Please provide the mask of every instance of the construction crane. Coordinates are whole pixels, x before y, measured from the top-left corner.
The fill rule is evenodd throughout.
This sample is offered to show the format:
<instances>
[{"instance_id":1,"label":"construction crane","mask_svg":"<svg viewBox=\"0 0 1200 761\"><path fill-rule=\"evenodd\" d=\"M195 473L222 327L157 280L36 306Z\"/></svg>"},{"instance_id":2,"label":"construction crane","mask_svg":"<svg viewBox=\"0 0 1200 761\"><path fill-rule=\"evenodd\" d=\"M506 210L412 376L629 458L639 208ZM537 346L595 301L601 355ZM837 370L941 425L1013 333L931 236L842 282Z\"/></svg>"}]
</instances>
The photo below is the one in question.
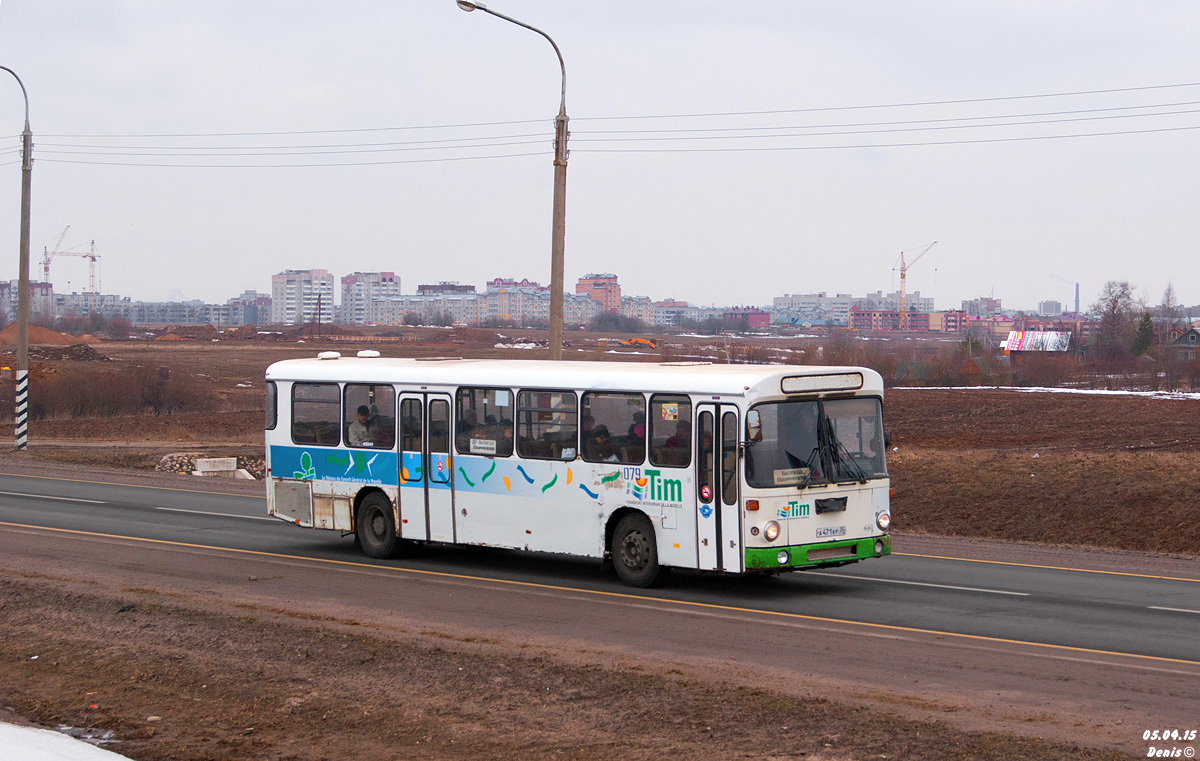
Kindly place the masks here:
<instances>
[{"instance_id":1,"label":"construction crane","mask_svg":"<svg viewBox=\"0 0 1200 761\"><path fill-rule=\"evenodd\" d=\"M902 331L908 330L908 319L905 301L906 295L906 277L907 269L913 265L926 253L936 245L937 240L919 248L900 252L897 265L900 271L899 314L898 328ZM905 254L912 254L911 260L906 262Z\"/></svg>"},{"instance_id":2,"label":"construction crane","mask_svg":"<svg viewBox=\"0 0 1200 761\"><path fill-rule=\"evenodd\" d=\"M44 282L50 283L50 264L55 256L71 256L89 259L89 286L87 292L89 296L89 311L95 311L95 301L98 293L97 278L97 264L100 256L95 252L95 242L91 240L91 249L87 252L79 252L67 250L61 250L60 247L70 227L68 224L52 247L45 247L42 261Z\"/></svg>"}]
</instances>

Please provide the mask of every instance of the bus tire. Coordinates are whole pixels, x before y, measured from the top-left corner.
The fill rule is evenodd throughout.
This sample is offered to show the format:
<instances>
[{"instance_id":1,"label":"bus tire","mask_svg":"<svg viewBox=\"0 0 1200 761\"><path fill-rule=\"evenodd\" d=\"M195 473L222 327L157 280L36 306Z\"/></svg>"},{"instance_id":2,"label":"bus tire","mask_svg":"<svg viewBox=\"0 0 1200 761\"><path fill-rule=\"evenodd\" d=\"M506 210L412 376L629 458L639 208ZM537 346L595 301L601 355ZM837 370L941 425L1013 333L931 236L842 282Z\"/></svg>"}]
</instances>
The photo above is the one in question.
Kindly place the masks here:
<instances>
[{"instance_id":1,"label":"bus tire","mask_svg":"<svg viewBox=\"0 0 1200 761\"><path fill-rule=\"evenodd\" d=\"M363 499L358 508L355 535L358 543L368 557L379 559L389 558L395 554L398 543L394 518L391 503L383 494L376 492L368 495Z\"/></svg>"},{"instance_id":2,"label":"bus tire","mask_svg":"<svg viewBox=\"0 0 1200 761\"><path fill-rule=\"evenodd\" d=\"M631 513L620 519L613 534L611 555L614 567L620 580L627 585L642 588L651 587L661 578L663 569L658 563L656 541L653 528L650 522L643 514Z\"/></svg>"}]
</instances>

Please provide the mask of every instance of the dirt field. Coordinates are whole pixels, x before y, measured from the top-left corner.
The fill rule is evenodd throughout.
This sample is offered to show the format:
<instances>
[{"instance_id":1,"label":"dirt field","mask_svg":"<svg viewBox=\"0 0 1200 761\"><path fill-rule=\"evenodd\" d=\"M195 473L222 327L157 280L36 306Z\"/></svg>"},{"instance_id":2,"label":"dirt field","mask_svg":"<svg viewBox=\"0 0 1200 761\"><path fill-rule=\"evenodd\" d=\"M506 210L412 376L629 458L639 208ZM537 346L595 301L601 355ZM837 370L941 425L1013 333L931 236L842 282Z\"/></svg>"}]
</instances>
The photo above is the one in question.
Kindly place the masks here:
<instances>
[{"instance_id":1,"label":"dirt field","mask_svg":"<svg viewBox=\"0 0 1200 761\"><path fill-rule=\"evenodd\" d=\"M118 741L109 748L140 761L407 759L576 759L580 761L688 759L877 759L1009 761L1013 759L1126 759L1129 755L995 732L963 731L947 721L903 718L904 703L875 707L753 688L716 675L594 651L549 652L507 639L501 631L485 639L424 630L399 623L385 628L315 615L296 606L286 610L223 604L221 600L122 585L120 579L13 573L6 568L0 579L4 637L0 638L0 704L15 715L48 727L69 726ZM916 702L916 713L937 715L940 707Z\"/></svg>"},{"instance_id":2,"label":"dirt field","mask_svg":"<svg viewBox=\"0 0 1200 761\"><path fill-rule=\"evenodd\" d=\"M351 621L311 619L294 611L225 608L218 601L121 586L120 580L68 578L7 568L0 559L0 702L11 714L46 726L65 725L111 731L121 742L117 750L135 759L546 758L603 759L716 758L1095 759L1127 757L1087 747L1058 745L1011 734L962 731L949 721L919 721L885 710L747 689L698 674L660 673L632 663L580 663L563 654L529 653L501 642L455 641L423 632L389 633L367 629ZM900 531L1200 555L1200 402L983 390L894 390L887 393L884 418L891 431L895 522ZM321 345L103 343L94 348L120 363L145 364L203 376L221 396L225 410L218 413L34 422L29 459L149 469L168 451L202 451L208 454L261 454L262 373L268 363L289 356L311 356ZM382 349L385 355L483 353L487 338L479 347L431 342ZM711 349L699 338L692 347L673 349L673 357ZM586 358L609 358L603 349L592 347Z\"/></svg>"}]
</instances>

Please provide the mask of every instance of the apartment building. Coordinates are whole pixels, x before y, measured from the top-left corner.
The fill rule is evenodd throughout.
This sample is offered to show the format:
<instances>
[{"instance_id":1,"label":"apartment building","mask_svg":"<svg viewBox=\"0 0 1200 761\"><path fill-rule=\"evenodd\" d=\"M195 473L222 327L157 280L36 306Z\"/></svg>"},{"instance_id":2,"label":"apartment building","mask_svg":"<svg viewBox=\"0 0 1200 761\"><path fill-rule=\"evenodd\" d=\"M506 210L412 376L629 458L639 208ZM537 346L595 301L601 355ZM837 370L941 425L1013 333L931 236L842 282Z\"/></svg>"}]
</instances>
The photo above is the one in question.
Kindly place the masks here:
<instances>
[{"instance_id":1,"label":"apartment building","mask_svg":"<svg viewBox=\"0 0 1200 761\"><path fill-rule=\"evenodd\" d=\"M392 272L355 272L341 278L341 321L347 324L362 325L380 322L372 312L372 305L375 300L400 295L400 279Z\"/></svg>"},{"instance_id":2,"label":"apartment building","mask_svg":"<svg viewBox=\"0 0 1200 761\"><path fill-rule=\"evenodd\" d=\"M623 314L621 290L616 274L590 274L578 279L576 287L576 294L587 294L601 304L603 312L617 314Z\"/></svg>"},{"instance_id":3,"label":"apartment building","mask_svg":"<svg viewBox=\"0 0 1200 761\"><path fill-rule=\"evenodd\" d=\"M334 278L328 271L321 269L287 270L272 276L272 322L278 324L332 323L334 319Z\"/></svg>"}]
</instances>

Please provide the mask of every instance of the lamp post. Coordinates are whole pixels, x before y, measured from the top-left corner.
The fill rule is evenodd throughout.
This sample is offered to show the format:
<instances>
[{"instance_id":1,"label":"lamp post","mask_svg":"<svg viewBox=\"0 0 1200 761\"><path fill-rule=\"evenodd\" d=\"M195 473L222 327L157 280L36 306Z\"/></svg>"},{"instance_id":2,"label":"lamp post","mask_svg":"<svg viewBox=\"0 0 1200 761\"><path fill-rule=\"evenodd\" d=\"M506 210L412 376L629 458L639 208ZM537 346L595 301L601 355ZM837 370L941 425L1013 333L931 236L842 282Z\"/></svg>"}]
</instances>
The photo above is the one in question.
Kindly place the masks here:
<instances>
[{"instance_id":1,"label":"lamp post","mask_svg":"<svg viewBox=\"0 0 1200 761\"><path fill-rule=\"evenodd\" d=\"M565 227L565 220L568 119L565 108L565 87L566 81L565 64L559 48L550 36L539 29L487 8L484 4L467 0L456 0L458 7L467 12L479 10L535 32L545 38L552 46L558 58L562 74L560 109L555 121L554 186L552 224L551 294L549 328L549 359L562 360Z\"/></svg>"},{"instance_id":2,"label":"lamp post","mask_svg":"<svg viewBox=\"0 0 1200 761\"><path fill-rule=\"evenodd\" d=\"M25 103L25 122L22 134L22 181L19 270L18 319L18 352L15 392L14 436L16 451L24 450L27 445L28 403L28 387L29 263L30 214L32 155L32 136L29 123L29 109L27 92L19 76L9 68L0 66L4 70L13 75L21 88Z\"/></svg>"}]
</instances>

